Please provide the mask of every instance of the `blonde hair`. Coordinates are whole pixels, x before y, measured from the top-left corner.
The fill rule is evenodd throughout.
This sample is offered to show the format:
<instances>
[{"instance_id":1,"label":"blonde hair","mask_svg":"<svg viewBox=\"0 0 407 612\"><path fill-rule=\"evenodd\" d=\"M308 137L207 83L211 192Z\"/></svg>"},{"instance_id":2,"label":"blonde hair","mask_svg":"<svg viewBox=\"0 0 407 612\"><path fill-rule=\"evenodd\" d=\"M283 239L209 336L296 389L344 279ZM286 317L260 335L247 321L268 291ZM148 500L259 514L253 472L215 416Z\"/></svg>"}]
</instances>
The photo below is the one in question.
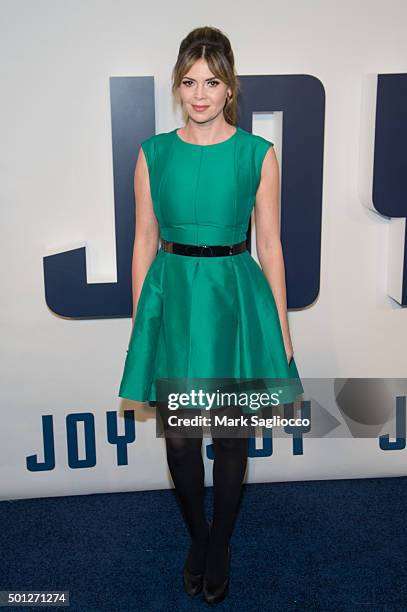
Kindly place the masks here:
<instances>
[{"instance_id":1,"label":"blonde hair","mask_svg":"<svg viewBox=\"0 0 407 612\"><path fill-rule=\"evenodd\" d=\"M232 91L231 95L227 98L223 111L225 120L232 125L236 125L238 114L237 98L240 91L240 85L235 70L234 57L230 42L226 35L217 28L206 26L192 30L182 41L180 46L177 60L172 72L172 93L179 102L178 91L184 76L195 62L202 58L206 60L210 69L214 75L230 87Z\"/></svg>"}]
</instances>

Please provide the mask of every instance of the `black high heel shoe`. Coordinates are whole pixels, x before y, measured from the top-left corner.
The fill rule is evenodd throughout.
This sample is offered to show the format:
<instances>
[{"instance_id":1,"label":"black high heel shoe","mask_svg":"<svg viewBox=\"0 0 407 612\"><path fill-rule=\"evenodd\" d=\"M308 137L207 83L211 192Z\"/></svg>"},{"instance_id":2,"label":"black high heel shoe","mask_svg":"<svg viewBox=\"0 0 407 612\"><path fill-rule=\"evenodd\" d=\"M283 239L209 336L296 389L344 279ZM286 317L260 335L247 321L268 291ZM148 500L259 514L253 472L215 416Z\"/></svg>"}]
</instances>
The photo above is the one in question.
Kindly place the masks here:
<instances>
[{"instance_id":1,"label":"black high heel shoe","mask_svg":"<svg viewBox=\"0 0 407 612\"><path fill-rule=\"evenodd\" d=\"M186 566L184 566L183 575L184 589L189 595L194 596L201 592L203 585L203 574L194 574L189 571Z\"/></svg>"},{"instance_id":2,"label":"black high heel shoe","mask_svg":"<svg viewBox=\"0 0 407 612\"><path fill-rule=\"evenodd\" d=\"M187 560L184 565L183 572L183 578L184 588L188 595L194 596L201 592L203 584L203 572L197 574L193 573L188 569L187 564ZM209 526L208 528L208 537L206 543L206 547L209 541Z\"/></svg>"},{"instance_id":3,"label":"black high heel shoe","mask_svg":"<svg viewBox=\"0 0 407 612\"><path fill-rule=\"evenodd\" d=\"M203 581L203 593L205 601L210 604L218 603L224 599L228 591L229 583L229 577L230 563L231 555L230 546L228 546L228 575L224 581L224 582L219 585L212 585L209 583L204 574Z\"/></svg>"}]
</instances>

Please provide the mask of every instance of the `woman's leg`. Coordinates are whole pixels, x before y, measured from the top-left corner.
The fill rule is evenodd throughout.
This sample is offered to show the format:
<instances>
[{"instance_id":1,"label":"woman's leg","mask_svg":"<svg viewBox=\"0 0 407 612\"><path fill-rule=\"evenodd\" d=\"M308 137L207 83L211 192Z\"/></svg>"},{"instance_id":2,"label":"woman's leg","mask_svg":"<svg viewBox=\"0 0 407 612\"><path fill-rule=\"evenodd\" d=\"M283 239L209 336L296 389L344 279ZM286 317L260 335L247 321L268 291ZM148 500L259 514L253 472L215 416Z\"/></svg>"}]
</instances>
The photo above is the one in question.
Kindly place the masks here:
<instances>
[{"instance_id":1,"label":"woman's leg","mask_svg":"<svg viewBox=\"0 0 407 612\"><path fill-rule=\"evenodd\" d=\"M248 451L248 431L243 429L235 431L231 428L230 433L221 434L225 437L217 437L216 426L212 432L214 455L213 475L214 495L214 505L213 518L208 549L206 571L207 580L212 584L221 584L225 579L228 572L228 547L238 512L242 485L247 465ZM218 409L216 413L234 418L241 415L241 408L234 406ZM215 410L210 413L213 420Z\"/></svg>"},{"instance_id":2,"label":"woman's leg","mask_svg":"<svg viewBox=\"0 0 407 612\"><path fill-rule=\"evenodd\" d=\"M187 412L190 417L192 412L183 410L171 411L166 403L156 402L163 423L165 436L167 460L169 468L174 484L176 493L191 537L191 541L186 562L187 567L192 574L202 574L205 568L205 559L209 533L209 526L205 515L204 502L204 481L205 475L202 454L202 429L199 437L187 437L168 424L168 417L175 414L179 416ZM195 429L194 436L199 435Z\"/></svg>"}]
</instances>

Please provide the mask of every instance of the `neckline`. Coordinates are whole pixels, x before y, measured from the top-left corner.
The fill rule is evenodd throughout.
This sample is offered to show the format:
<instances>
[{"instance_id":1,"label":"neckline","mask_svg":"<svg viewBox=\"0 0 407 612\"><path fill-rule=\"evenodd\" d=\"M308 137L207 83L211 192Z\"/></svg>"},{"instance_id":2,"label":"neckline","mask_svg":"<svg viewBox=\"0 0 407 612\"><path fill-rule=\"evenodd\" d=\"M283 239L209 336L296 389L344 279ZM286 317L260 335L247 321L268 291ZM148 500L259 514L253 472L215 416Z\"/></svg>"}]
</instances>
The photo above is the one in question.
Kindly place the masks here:
<instances>
[{"instance_id":1,"label":"neckline","mask_svg":"<svg viewBox=\"0 0 407 612\"><path fill-rule=\"evenodd\" d=\"M204 145L194 143L190 143L184 140L178 135L177 130L182 128L176 128L174 131L175 136L177 140L184 144L188 146L203 148L210 147L215 147L230 142L237 134L240 128L236 125L236 129L235 133L230 136L226 139L218 143L215 143Z\"/></svg>"}]
</instances>

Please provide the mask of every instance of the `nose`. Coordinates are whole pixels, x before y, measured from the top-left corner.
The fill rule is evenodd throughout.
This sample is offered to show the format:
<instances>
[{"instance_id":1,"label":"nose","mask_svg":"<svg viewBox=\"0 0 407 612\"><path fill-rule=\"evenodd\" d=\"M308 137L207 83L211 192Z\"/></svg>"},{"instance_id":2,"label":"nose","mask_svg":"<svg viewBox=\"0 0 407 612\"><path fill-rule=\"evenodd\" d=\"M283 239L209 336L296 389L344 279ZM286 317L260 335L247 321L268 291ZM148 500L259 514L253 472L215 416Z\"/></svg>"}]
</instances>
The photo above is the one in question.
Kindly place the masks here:
<instances>
[{"instance_id":1,"label":"nose","mask_svg":"<svg viewBox=\"0 0 407 612\"><path fill-rule=\"evenodd\" d=\"M198 83L195 97L197 101L200 101L205 98L204 92L203 87L204 89L204 85L203 84L199 84Z\"/></svg>"}]
</instances>

